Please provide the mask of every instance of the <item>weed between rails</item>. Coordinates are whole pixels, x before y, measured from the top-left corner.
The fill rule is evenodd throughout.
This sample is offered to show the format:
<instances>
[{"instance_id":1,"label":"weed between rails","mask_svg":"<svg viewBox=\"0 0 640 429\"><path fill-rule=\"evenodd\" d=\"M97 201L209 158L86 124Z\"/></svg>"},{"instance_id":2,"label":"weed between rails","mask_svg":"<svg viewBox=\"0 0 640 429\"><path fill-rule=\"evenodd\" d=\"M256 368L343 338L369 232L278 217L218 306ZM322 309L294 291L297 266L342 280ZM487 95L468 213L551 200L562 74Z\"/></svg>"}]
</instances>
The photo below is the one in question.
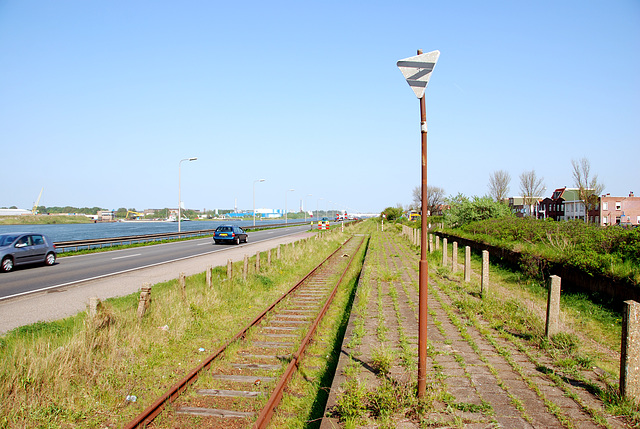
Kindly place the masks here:
<instances>
[{"instance_id":1,"label":"weed between rails","mask_svg":"<svg viewBox=\"0 0 640 429\"><path fill-rule=\"evenodd\" d=\"M295 373L288 386L271 425L273 427L293 427L316 428L320 426L333 379L342 348L342 344L354 301L356 288L360 274L367 246L365 241L337 293L332 304L323 320L316 331L315 338L305 353L299 365L299 371Z\"/></svg>"},{"instance_id":2,"label":"weed between rails","mask_svg":"<svg viewBox=\"0 0 640 429\"><path fill-rule=\"evenodd\" d=\"M273 259L270 267L263 262L261 273L252 273L244 282L241 276L243 261L234 263L234 280L226 280L226 267L216 267L213 272L213 288L207 287L204 273L188 277L186 283L186 298L182 294L176 280L152 286L152 306L140 322L136 315L138 294L102 301L97 317L90 319L85 312L63 320L26 326L7 333L0 342L0 428L33 427L120 427L130 420L227 339L232 333L237 331L339 245L344 236L340 234L328 234L323 239L298 242L293 250L290 245L284 247L281 259ZM136 403L125 399L136 395Z\"/></svg>"}]
</instances>

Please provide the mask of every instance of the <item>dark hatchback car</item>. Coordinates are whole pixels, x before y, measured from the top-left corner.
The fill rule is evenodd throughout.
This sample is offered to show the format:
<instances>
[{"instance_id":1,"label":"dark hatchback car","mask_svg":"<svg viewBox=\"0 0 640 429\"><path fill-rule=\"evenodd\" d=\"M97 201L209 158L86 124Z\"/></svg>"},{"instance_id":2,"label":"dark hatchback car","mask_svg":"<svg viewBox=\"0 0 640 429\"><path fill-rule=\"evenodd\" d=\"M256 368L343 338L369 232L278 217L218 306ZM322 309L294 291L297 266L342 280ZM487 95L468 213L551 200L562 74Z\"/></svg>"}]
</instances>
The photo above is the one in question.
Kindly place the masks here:
<instances>
[{"instance_id":1,"label":"dark hatchback car","mask_svg":"<svg viewBox=\"0 0 640 429\"><path fill-rule=\"evenodd\" d=\"M226 243L232 243L239 244L242 242L246 243L248 239L248 235L241 227L233 225L221 225L215 229L213 240L215 244Z\"/></svg>"},{"instance_id":2,"label":"dark hatchback car","mask_svg":"<svg viewBox=\"0 0 640 429\"><path fill-rule=\"evenodd\" d=\"M34 233L6 233L0 235L0 270L6 272L13 270L13 268L20 265L42 263L49 265L53 265L56 260L56 248L52 241L45 235Z\"/></svg>"}]
</instances>

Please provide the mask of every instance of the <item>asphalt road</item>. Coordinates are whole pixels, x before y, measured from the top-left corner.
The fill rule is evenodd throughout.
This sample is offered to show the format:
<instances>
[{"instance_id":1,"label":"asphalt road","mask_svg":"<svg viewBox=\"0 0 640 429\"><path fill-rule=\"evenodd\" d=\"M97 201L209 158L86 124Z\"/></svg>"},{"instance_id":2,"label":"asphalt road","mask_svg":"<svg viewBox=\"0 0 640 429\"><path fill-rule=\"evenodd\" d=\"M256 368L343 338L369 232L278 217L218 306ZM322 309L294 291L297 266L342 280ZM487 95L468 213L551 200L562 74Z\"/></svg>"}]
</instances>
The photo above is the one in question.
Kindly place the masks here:
<instances>
[{"instance_id":1,"label":"asphalt road","mask_svg":"<svg viewBox=\"0 0 640 429\"><path fill-rule=\"evenodd\" d=\"M0 273L0 301L29 294L53 289L102 278L167 263L209 254L228 251L264 241L300 233L309 230L309 225L302 225L293 227L251 232L247 244L235 245L214 245L211 237L177 242L138 247L127 249L59 258L54 266L37 266L19 267L8 273Z\"/></svg>"},{"instance_id":2,"label":"asphalt road","mask_svg":"<svg viewBox=\"0 0 640 429\"><path fill-rule=\"evenodd\" d=\"M245 255L253 255L258 251L263 252L281 245L297 241L315 235L304 227L302 233L299 229L288 228L278 231L264 231L268 234L252 233L248 244L238 245L224 245L210 246L192 241L196 248L202 249L199 255L159 263L149 266L91 279L80 280L67 285L60 284L9 298L0 299L0 335L18 327L41 321L51 321L61 319L85 311L91 298L105 300L109 298L128 295L139 291L140 287L146 284L152 285L177 279L180 273L190 276L201 273L209 266L224 266L229 259L235 262L242 261ZM118 254L124 256L126 251L110 252L112 257ZM60 266L65 266L68 262L66 258L61 260ZM75 257L85 259L93 261L88 255ZM5 276L0 274L0 284ZM31 275L37 268L30 268ZM132 256L120 260L136 258Z\"/></svg>"}]
</instances>

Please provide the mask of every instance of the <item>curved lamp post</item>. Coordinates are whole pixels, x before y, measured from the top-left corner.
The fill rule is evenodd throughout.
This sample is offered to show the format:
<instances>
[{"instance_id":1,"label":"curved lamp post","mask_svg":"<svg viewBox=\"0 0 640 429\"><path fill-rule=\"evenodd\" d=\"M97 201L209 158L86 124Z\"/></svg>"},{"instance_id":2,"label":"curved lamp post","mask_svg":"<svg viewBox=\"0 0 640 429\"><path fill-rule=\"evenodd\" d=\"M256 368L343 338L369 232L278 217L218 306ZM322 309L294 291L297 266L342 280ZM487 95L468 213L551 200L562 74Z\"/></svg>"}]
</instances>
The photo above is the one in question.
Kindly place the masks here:
<instances>
[{"instance_id":1,"label":"curved lamp post","mask_svg":"<svg viewBox=\"0 0 640 429\"><path fill-rule=\"evenodd\" d=\"M264 179L258 179L253 181L253 226L255 226L255 184L258 182L263 182L266 180Z\"/></svg>"},{"instance_id":2,"label":"curved lamp post","mask_svg":"<svg viewBox=\"0 0 640 429\"><path fill-rule=\"evenodd\" d=\"M285 192L285 224L289 223L288 222L287 213L287 193L291 191L295 191L294 189L290 189L286 191Z\"/></svg>"},{"instance_id":3,"label":"curved lamp post","mask_svg":"<svg viewBox=\"0 0 640 429\"><path fill-rule=\"evenodd\" d=\"M193 161L197 160L197 157L192 157L190 158L186 158L179 161L179 194L178 215L178 221L179 231L177 232L181 232L181 179L181 163L184 161Z\"/></svg>"}]
</instances>

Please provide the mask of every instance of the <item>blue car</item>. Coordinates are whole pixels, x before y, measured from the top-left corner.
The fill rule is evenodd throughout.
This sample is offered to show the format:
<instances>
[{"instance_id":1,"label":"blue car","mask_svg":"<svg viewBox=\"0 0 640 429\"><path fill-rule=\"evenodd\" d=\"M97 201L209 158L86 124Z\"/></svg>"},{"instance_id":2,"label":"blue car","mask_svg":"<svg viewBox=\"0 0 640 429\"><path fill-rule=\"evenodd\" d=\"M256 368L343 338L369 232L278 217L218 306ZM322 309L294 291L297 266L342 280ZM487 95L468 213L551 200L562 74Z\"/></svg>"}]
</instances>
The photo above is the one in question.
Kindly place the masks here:
<instances>
[{"instance_id":1,"label":"blue car","mask_svg":"<svg viewBox=\"0 0 640 429\"><path fill-rule=\"evenodd\" d=\"M32 233L6 233L0 235L0 270L6 272L12 271L16 266L30 264L43 263L47 265L54 265L56 258L56 248L52 241L46 236L42 234Z\"/></svg>"},{"instance_id":2,"label":"blue car","mask_svg":"<svg viewBox=\"0 0 640 429\"><path fill-rule=\"evenodd\" d=\"M221 225L215 229L213 240L215 244L226 243L232 243L239 244L242 242L246 243L248 240L248 235L241 227L234 225Z\"/></svg>"}]
</instances>

